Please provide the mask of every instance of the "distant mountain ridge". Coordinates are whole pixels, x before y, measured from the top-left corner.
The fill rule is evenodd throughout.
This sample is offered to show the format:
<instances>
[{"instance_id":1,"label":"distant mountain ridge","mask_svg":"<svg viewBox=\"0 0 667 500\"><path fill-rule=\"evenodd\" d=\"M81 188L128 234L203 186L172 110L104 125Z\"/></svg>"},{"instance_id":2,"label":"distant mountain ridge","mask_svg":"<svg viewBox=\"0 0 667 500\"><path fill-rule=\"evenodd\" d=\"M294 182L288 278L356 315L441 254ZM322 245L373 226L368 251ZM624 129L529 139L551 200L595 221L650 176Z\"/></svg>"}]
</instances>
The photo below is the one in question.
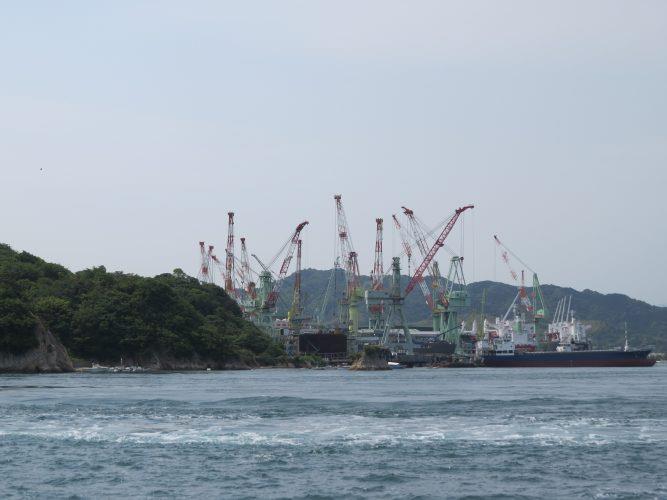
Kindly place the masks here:
<instances>
[{"instance_id":1,"label":"distant mountain ridge","mask_svg":"<svg viewBox=\"0 0 667 500\"><path fill-rule=\"evenodd\" d=\"M654 306L619 293L603 294L587 289L580 291L570 288L546 284L542 288L550 319L558 299L572 295L572 307L577 318L591 325L590 337L596 347L612 347L624 345L624 323L627 322L629 343L633 346L653 345L658 352L667 352L667 307ZM517 293L516 286L492 281L480 281L468 285L471 302L470 310L464 316L471 320L474 314L480 315L482 295L486 289L485 317L490 318L504 315ZM322 301L331 270L304 269L302 273L302 289L305 299L305 315L314 315ZM430 326L430 313L419 290L415 290L407 297L404 309L410 326ZM336 310L336 299L341 297L344 286L344 274L340 268L336 274L336 291L329 300L326 317L331 318ZM282 286L279 309L284 315L291 300L295 275L289 275ZM364 305L360 309L361 322L368 321ZM367 287L371 279L367 276L361 276L363 286ZM408 284L409 276L402 276L402 288Z\"/></svg>"}]
</instances>

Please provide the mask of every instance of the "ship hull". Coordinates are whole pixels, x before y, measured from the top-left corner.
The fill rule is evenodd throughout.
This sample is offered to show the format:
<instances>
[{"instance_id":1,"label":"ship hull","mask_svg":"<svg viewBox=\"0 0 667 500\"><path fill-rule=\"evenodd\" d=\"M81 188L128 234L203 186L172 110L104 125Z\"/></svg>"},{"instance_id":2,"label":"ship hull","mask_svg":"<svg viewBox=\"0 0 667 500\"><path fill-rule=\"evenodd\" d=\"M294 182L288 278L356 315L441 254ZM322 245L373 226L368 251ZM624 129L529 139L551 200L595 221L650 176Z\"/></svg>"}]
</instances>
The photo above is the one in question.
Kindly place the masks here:
<instances>
[{"instance_id":1,"label":"ship hull","mask_svg":"<svg viewBox=\"0 0 667 500\"><path fill-rule=\"evenodd\" d=\"M561 352L532 352L516 353L512 355L488 355L483 357L483 365L490 367L626 367L651 366L655 364L655 359L647 358L652 350L616 351L591 350L587 351Z\"/></svg>"}]
</instances>

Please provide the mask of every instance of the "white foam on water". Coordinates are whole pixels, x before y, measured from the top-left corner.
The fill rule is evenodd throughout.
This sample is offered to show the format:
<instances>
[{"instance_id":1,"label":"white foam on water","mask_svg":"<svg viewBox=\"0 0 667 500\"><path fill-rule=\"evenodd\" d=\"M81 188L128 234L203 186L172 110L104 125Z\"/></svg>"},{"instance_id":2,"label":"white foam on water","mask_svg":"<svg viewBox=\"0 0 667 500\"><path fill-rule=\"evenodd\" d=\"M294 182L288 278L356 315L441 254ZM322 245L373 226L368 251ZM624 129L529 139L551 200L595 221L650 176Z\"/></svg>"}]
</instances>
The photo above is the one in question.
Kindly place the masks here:
<instances>
[{"instance_id":1,"label":"white foam on water","mask_svg":"<svg viewBox=\"0 0 667 500\"><path fill-rule=\"evenodd\" d=\"M0 432L0 436L28 436L43 439L132 443L183 444L206 443L243 446L349 445L390 446L446 442L458 443L464 442L506 445L521 442L527 442L545 446L559 445L574 446L601 446L613 443L626 443L667 441L667 419L646 420L629 425L624 422L601 418L556 419L535 417L444 417L386 418L355 415L314 415L274 418L264 418L254 415L232 418L211 415L155 414L149 416L137 414L117 415L112 418L103 415L79 414L59 415L52 413L27 420L8 422Z\"/></svg>"}]
</instances>

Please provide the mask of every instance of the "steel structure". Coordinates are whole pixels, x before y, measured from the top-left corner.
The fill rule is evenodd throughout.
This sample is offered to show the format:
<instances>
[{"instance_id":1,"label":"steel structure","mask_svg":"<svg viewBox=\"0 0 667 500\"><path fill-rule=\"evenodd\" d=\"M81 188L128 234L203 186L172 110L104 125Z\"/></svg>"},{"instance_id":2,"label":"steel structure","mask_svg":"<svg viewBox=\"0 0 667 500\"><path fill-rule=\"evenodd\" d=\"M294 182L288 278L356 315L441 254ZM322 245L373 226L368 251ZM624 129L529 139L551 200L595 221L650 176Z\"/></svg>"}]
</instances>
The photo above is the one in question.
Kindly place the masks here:
<instances>
[{"instance_id":1,"label":"steel structure","mask_svg":"<svg viewBox=\"0 0 667 500\"><path fill-rule=\"evenodd\" d=\"M403 228L395 214L393 214L392 217L395 227L399 233L403 249L408 261L408 276L411 272L412 247L409 241L408 235L404 227Z\"/></svg>"},{"instance_id":2,"label":"steel structure","mask_svg":"<svg viewBox=\"0 0 667 500\"><path fill-rule=\"evenodd\" d=\"M383 289L384 268L383 267L383 218L376 218L376 230L375 249L373 270L371 271L372 290L379 290Z\"/></svg>"},{"instance_id":3,"label":"steel structure","mask_svg":"<svg viewBox=\"0 0 667 500\"><path fill-rule=\"evenodd\" d=\"M335 292L337 277L337 272L340 268L339 260L337 257L334 262L328 278L326 287L322 302L316 314L316 319L319 326L325 326L326 320L326 314L331 296ZM336 322L336 328L338 325Z\"/></svg>"},{"instance_id":4,"label":"steel structure","mask_svg":"<svg viewBox=\"0 0 667 500\"><path fill-rule=\"evenodd\" d=\"M308 223L308 221L304 221L297 226L292 235L288 243L287 248L288 248L277 276L272 288L267 297L263 305L263 309L271 309L275 308L280 288L285 278L295 251L299 241L299 237L303 229Z\"/></svg>"},{"instance_id":5,"label":"steel structure","mask_svg":"<svg viewBox=\"0 0 667 500\"><path fill-rule=\"evenodd\" d=\"M241 264L240 269L241 283L248 299L252 300L256 299L256 285L253 279L249 262L245 236L240 238L241 246Z\"/></svg>"},{"instance_id":6,"label":"steel structure","mask_svg":"<svg viewBox=\"0 0 667 500\"><path fill-rule=\"evenodd\" d=\"M350 234L346 215L343 207L341 195L334 195L336 210L336 222L339 247L339 255L345 272L346 284L346 289L341 308L342 313L347 307L347 323L349 332L353 335L358 331L358 304L362 294L359 284L360 282L360 276L357 253L354 248Z\"/></svg>"},{"instance_id":7,"label":"steel structure","mask_svg":"<svg viewBox=\"0 0 667 500\"><path fill-rule=\"evenodd\" d=\"M224 287L226 292L231 296L235 297L237 296L236 289L234 282L234 212L228 212L228 228L225 265L225 274Z\"/></svg>"},{"instance_id":8,"label":"steel structure","mask_svg":"<svg viewBox=\"0 0 667 500\"><path fill-rule=\"evenodd\" d=\"M547 311L537 273L533 270L500 240L497 235L493 235L496 243L501 249L501 256L508 268L511 276L518 286L518 295L521 302L529 313L531 312L536 322L546 317ZM528 270L532 273L533 280L531 297L529 298L525 288L524 275L523 270L521 273L521 279L513 268L509 258L509 254Z\"/></svg>"},{"instance_id":9,"label":"steel structure","mask_svg":"<svg viewBox=\"0 0 667 500\"><path fill-rule=\"evenodd\" d=\"M292 303L288 315L288 321L291 329L297 334L299 333L304 319L303 314L301 285L302 257L302 241L299 239L297 243L296 256L296 266L294 274L294 281Z\"/></svg>"},{"instance_id":10,"label":"steel structure","mask_svg":"<svg viewBox=\"0 0 667 500\"><path fill-rule=\"evenodd\" d=\"M388 293L382 292L386 295L385 299L388 304L388 311L384 326L382 341L382 345L389 348L394 352L398 353L402 350L406 354L413 354L413 342L402 307L404 302L405 297L401 293L400 257L392 257L392 276L391 287ZM401 342L401 332L404 337Z\"/></svg>"},{"instance_id":11,"label":"steel structure","mask_svg":"<svg viewBox=\"0 0 667 500\"><path fill-rule=\"evenodd\" d=\"M211 253L214 246L210 246L207 253L205 242L200 240L199 244L200 250L200 264L198 273L197 277L200 282L207 283L211 283L211 275L210 271L211 263Z\"/></svg>"},{"instance_id":12,"label":"steel structure","mask_svg":"<svg viewBox=\"0 0 667 500\"><path fill-rule=\"evenodd\" d=\"M416 270L405 290L404 294L406 297L423 278L423 274L429 266L438 250L444 245L444 241L450 233L461 214L467 210L474 208L474 205L467 205L456 210L445 225L441 233L425 256L422 262Z\"/></svg>"}]
</instances>

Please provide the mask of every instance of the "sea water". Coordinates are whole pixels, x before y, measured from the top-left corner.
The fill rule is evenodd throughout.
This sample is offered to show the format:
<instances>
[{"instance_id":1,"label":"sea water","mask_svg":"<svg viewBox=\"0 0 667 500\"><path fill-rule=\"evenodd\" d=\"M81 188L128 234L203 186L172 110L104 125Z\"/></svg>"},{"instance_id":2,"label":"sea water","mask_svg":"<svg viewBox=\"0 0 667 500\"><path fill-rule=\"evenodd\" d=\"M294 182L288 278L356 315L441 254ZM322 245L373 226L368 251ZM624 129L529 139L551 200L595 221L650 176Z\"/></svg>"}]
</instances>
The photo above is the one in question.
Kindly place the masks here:
<instances>
[{"instance_id":1,"label":"sea water","mask_svg":"<svg viewBox=\"0 0 667 500\"><path fill-rule=\"evenodd\" d=\"M42 497L55 498L97 497L306 498L437 498L479 496L522 498L602 497L607 498L667 498L667 362L651 368L546 369L410 369L381 372L354 372L343 369L312 370L268 369L222 372L26 375L0 375L0 495L4 498Z\"/></svg>"}]
</instances>

